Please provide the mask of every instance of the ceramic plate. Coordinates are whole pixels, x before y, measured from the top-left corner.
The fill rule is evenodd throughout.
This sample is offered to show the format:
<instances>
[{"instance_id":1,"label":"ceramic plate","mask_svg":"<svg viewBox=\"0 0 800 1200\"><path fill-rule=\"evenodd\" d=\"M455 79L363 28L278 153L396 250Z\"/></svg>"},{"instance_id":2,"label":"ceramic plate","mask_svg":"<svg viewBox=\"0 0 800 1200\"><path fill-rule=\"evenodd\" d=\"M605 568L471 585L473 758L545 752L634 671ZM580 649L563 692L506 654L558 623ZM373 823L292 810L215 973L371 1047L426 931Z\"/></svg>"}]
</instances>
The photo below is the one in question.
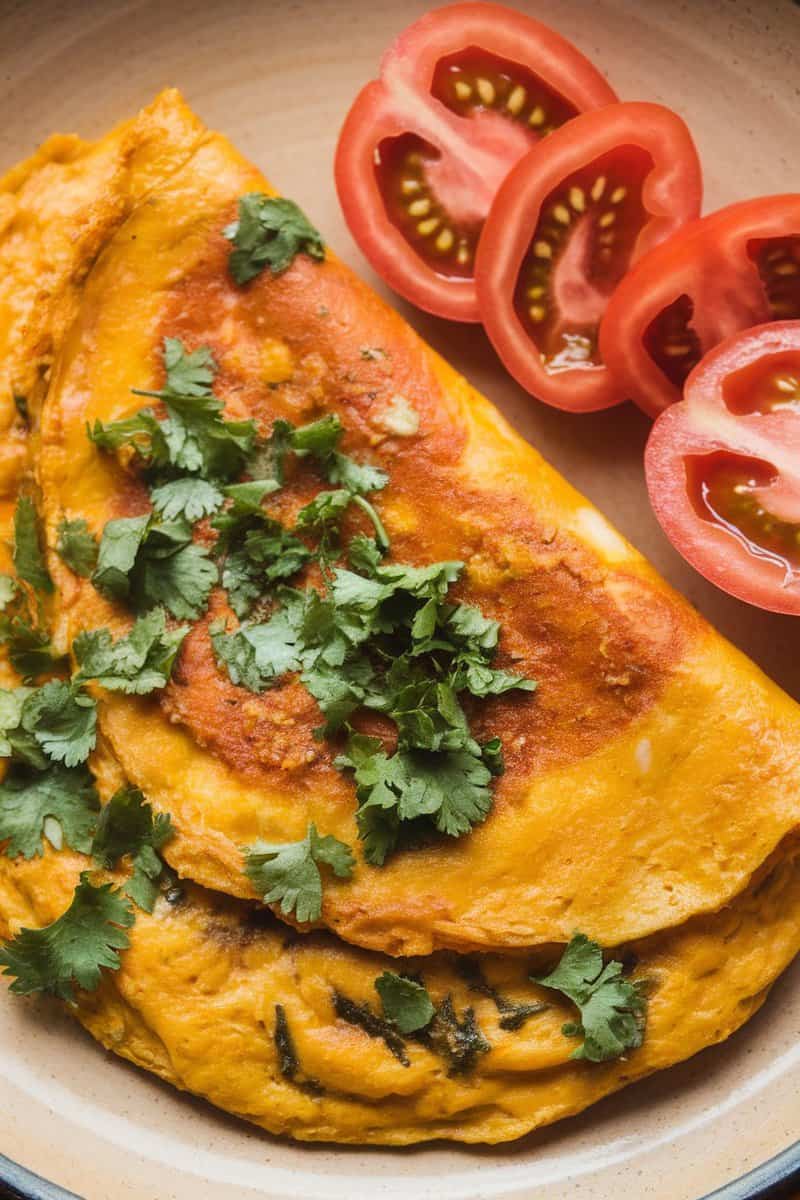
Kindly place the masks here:
<instances>
[{"instance_id":1,"label":"ceramic plate","mask_svg":"<svg viewBox=\"0 0 800 1200\"><path fill-rule=\"evenodd\" d=\"M755 1196L800 1163L790 1147L800 1133L800 965L783 977L762 1012L731 1041L592 1108L588 1113L508 1147L467 1150L440 1145L401 1151L301 1147L270 1138L168 1089L101 1051L48 1002L22 1003L0 994L0 1152L22 1168L0 1161L0 1178L23 1197L62 1197L71 1191L88 1200L244 1200L256 1195L307 1200L404 1200L412 1189L417 1200L617 1200L697 1200L722 1187L726 1200ZM431 5L415 0L76 0L0 0L0 170L24 156L53 129L97 136L169 85L177 85L208 124L224 131L284 192L298 200L344 258L375 283L343 225L334 193L331 166L336 133L358 87L374 73L380 52L396 32ZM621 97L669 103L689 121L705 163L708 209L731 200L797 188L797 119L800 71L800 9L788 0L672 0L520 0L517 5L558 28L607 71ZM501 407L518 429L601 508L711 620L796 696L800 696L800 624L750 609L713 590L677 557L658 530L645 496L641 456L649 422L632 408L576 418L535 404L509 381L480 332L422 316L395 301L412 323Z\"/></svg>"}]
</instances>

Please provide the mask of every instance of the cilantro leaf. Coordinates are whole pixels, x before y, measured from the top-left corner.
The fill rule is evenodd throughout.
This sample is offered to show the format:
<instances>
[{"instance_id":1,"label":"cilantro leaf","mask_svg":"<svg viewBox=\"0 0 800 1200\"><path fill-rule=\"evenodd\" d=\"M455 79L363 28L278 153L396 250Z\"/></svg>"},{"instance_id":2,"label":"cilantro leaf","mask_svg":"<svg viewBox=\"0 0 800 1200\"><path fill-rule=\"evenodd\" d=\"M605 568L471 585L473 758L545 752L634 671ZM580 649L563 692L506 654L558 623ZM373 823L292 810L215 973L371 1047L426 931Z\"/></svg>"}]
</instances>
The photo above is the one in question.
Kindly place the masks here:
<instances>
[{"instance_id":1,"label":"cilantro leaf","mask_svg":"<svg viewBox=\"0 0 800 1200\"><path fill-rule=\"evenodd\" d=\"M15 671L26 681L33 679L52 670L54 664L61 658L54 653L47 633L33 624L29 616L15 615L8 616L4 614L0 619L0 643L8 647L9 660Z\"/></svg>"},{"instance_id":2,"label":"cilantro leaf","mask_svg":"<svg viewBox=\"0 0 800 1200\"><path fill-rule=\"evenodd\" d=\"M448 995L438 1007L429 1031L430 1043L433 1049L446 1058L450 1065L448 1073L451 1077L469 1073L474 1067L479 1056L491 1051L491 1045L483 1034L477 1022L473 1008L469 1007L464 1010L463 1018L459 1019L452 1001L452 996Z\"/></svg>"},{"instance_id":3,"label":"cilantro leaf","mask_svg":"<svg viewBox=\"0 0 800 1200\"><path fill-rule=\"evenodd\" d=\"M78 575L86 578L90 576L96 564L98 550L96 541L85 519L81 518L70 520L65 518L59 523L56 548L57 552L64 562Z\"/></svg>"},{"instance_id":4,"label":"cilantro leaf","mask_svg":"<svg viewBox=\"0 0 800 1200\"><path fill-rule=\"evenodd\" d=\"M190 476L166 481L151 490L151 498L155 511L166 521L171 521L181 518L192 524L216 512L223 502L223 494L215 484L201 478Z\"/></svg>"},{"instance_id":5,"label":"cilantro leaf","mask_svg":"<svg viewBox=\"0 0 800 1200\"><path fill-rule=\"evenodd\" d=\"M151 519L148 513L135 517L113 519L106 523L102 534L97 564L92 576L92 582L97 589L112 599L127 599L130 594L130 575L136 563L140 549L148 531Z\"/></svg>"},{"instance_id":6,"label":"cilantro leaf","mask_svg":"<svg viewBox=\"0 0 800 1200\"><path fill-rule=\"evenodd\" d=\"M332 454L326 473L329 482L343 486L352 493L362 495L385 488L388 482L388 474L380 468L361 463L337 451Z\"/></svg>"},{"instance_id":7,"label":"cilantro leaf","mask_svg":"<svg viewBox=\"0 0 800 1200\"><path fill-rule=\"evenodd\" d=\"M348 742L346 753L337 757L336 766L354 771L359 803L357 818L360 834L365 844L365 858L374 865L382 865L387 855L396 845L400 823L429 817L440 832L456 837L466 834L475 824L484 820L491 806L491 774L480 755L469 749L433 751L415 750L399 750L392 755L387 755L380 740L353 733Z\"/></svg>"},{"instance_id":8,"label":"cilantro leaf","mask_svg":"<svg viewBox=\"0 0 800 1200\"><path fill-rule=\"evenodd\" d=\"M134 914L129 902L110 883L95 888L89 881L88 873L83 873L67 911L52 924L36 930L24 928L0 950L0 964L4 975L14 978L9 990L22 995L47 991L67 1001L74 1001L74 986L91 992L99 986L102 968L117 970L120 965L119 951L128 948L129 940L125 930L134 923Z\"/></svg>"},{"instance_id":9,"label":"cilantro leaf","mask_svg":"<svg viewBox=\"0 0 800 1200\"><path fill-rule=\"evenodd\" d=\"M232 683L237 686L241 686L257 694L265 690L272 677L271 673L264 677L257 664L255 647L244 635L242 629L230 634L225 630L225 621L215 621L208 627L213 650L217 664L224 666Z\"/></svg>"},{"instance_id":10,"label":"cilantro leaf","mask_svg":"<svg viewBox=\"0 0 800 1200\"><path fill-rule=\"evenodd\" d=\"M279 488L278 483L272 479L259 479L240 484L230 485L224 489L225 494L232 502L227 508L217 514L211 522L212 526L219 534L215 548L215 552L218 556L229 551L231 547L241 542L249 531L260 528L263 523L271 520L262 509L262 502L265 497Z\"/></svg>"},{"instance_id":11,"label":"cilantro leaf","mask_svg":"<svg viewBox=\"0 0 800 1200\"><path fill-rule=\"evenodd\" d=\"M297 524L299 528L318 528L338 524L344 512L351 502L352 497L350 492L345 489L323 491L317 494L312 501L299 510L297 517Z\"/></svg>"},{"instance_id":12,"label":"cilantro leaf","mask_svg":"<svg viewBox=\"0 0 800 1200\"><path fill-rule=\"evenodd\" d=\"M352 538L348 547L348 562L354 571L369 577L373 576L382 561L383 555L375 539L359 534Z\"/></svg>"},{"instance_id":13,"label":"cilantro leaf","mask_svg":"<svg viewBox=\"0 0 800 1200\"><path fill-rule=\"evenodd\" d=\"M288 268L298 253L303 253L316 260L324 260L324 245L320 235L293 201L282 198L272 198L260 193L250 193L240 197L238 204L238 220L224 229L224 235L235 244L229 258L229 271L238 285L246 284L268 266L272 274L279 274Z\"/></svg>"},{"instance_id":14,"label":"cilantro leaf","mask_svg":"<svg viewBox=\"0 0 800 1200\"><path fill-rule=\"evenodd\" d=\"M74 640L73 649L79 668L76 682L93 679L107 690L142 695L167 685L177 653L189 629L186 625L167 631L164 609L155 609L136 620L131 632L114 642L108 629L81 632Z\"/></svg>"},{"instance_id":15,"label":"cilantro leaf","mask_svg":"<svg viewBox=\"0 0 800 1200\"><path fill-rule=\"evenodd\" d=\"M55 764L40 772L14 765L0 784L0 842L8 840L5 852L10 859L20 856L30 859L41 854L43 833L59 850L63 841L73 849L87 854L91 845L91 835L96 823L99 804L92 777L85 768L71 769Z\"/></svg>"},{"instance_id":16,"label":"cilantro leaf","mask_svg":"<svg viewBox=\"0 0 800 1200\"><path fill-rule=\"evenodd\" d=\"M299 458L311 455L321 462L325 462L334 452L344 432L341 421L337 414L331 413L315 421L293 429L289 439L290 447Z\"/></svg>"},{"instance_id":17,"label":"cilantro leaf","mask_svg":"<svg viewBox=\"0 0 800 1200\"><path fill-rule=\"evenodd\" d=\"M602 948L583 934L575 933L557 966L549 975L531 980L543 987L559 991L574 1003L580 1012L580 1022L564 1024L564 1036L583 1036L584 1042L572 1053L571 1058L600 1062L610 1061L642 1045L646 1012L646 1001L641 984L623 978L623 963L612 961L604 966Z\"/></svg>"},{"instance_id":18,"label":"cilantro leaf","mask_svg":"<svg viewBox=\"0 0 800 1200\"><path fill-rule=\"evenodd\" d=\"M54 589L42 549L38 515L35 506L29 497L21 496L17 502L14 517L14 536L13 559L16 572L18 577L29 584L35 591L47 594L52 593Z\"/></svg>"},{"instance_id":19,"label":"cilantro leaf","mask_svg":"<svg viewBox=\"0 0 800 1200\"><path fill-rule=\"evenodd\" d=\"M22 704L21 721L22 728L32 735L49 759L72 768L86 761L96 742L96 702L78 688L60 680L51 680L30 694Z\"/></svg>"},{"instance_id":20,"label":"cilantro leaf","mask_svg":"<svg viewBox=\"0 0 800 1200\"><path fill-rule=\"evenodd\" d=\"M349 879L356 861L347 845L331 835L320 836L312 822L304 839L296 843L270 844L260 841L245 850L245 871L266 904L280 903L281 912L286 915L294 913L300 923L319 920L322 909L322 881L319 864L328 865L337 877Z\"/></svg>"},{"instance_id":21,"label":"cilantro leaf","mask_svg":"<svg viewBox=\"0 0 800 1200\"><path fill-rule=\"evenodd\" d=\"M229 555L223 567L222 584L226 588L231 606L239 617L247 617L255 600L278 582L292 578L312 557L312 553L300 539L283 528L278 522L264 517L258 525L245 533L241 547Z\"/></svg>"},{"instance_id":22,"label":"cilantro leaf","mask_svg":"<svg viewBox=\"0 0 800 1200\"><path fill-rule=\"evenodd\" d=\"M181 521L154 523L148 514L137 517L113 519L106 524L101 540L97 565L91 580L98 590L112 599L129 601L138 612L163 604L177 619L197 617L204 608L211 590L218 578L218 571L204 547L192 541L190 526Z\"/></svg>"},{"instance_id":23,"label":"cilantro leaf","mask_svg":"<svg viewBox=\"0 0 800 1200\"><path fill-rule=\"evenodd\" d=\"M0 612L5 611L17 596L18 592L17 584L13 576L6 574L0 574Z\"/></svg>"},{"instance_id":24,"label":"cilantro leaf","mask_svg":"<svg viewBox=\"0 0 800 1200\"><path fill-rule=\"evenodd\" d=\"M91 852L98 864L108 869L114 868L125 855L129 857L134 870L122 889L140 908L152 913L158 894L160 880L165 867L158 853L174 833L170 816L166 814L155 814L139 790L133 787L126 787L117 791L101 811L91 848Z\"/></svg>"},{"instance_id":25,"label":"cilantro leaf","mask_svg":"<svg viewBox=\"0 0 800 1200\"><path fill-rule=\"evenodd\" d=\"M211 350L204 345L189 353L179 338L165 338L163 353L167 386L159 390L133 389L134 394L161 400L165 406L166 418L160 421L148 408L131 417L107 424L97 421L89 431L90 438L102 448L112 450L130 444L151 467L172 466L180 471L215 479L233 479L243 467L255 444L256 428L253 421L232 421L222 418L223 402L215 396L212 389L216 368Z\"/></svg>"},{"instance_id":26,"label":"cilantro leaf","mask_svg":"<svg viewBox=\"0 0 800 1200\"><path fill-rule=\"evenodd\" d=\"M106 423L96 419L93 425L87 425L87 437L102 450L113 452L128 445L143 459L156 466L166 465L170 460L170 456L161 422L156 417L151 408L146 408L129 417Z\"/></svg>"},{"instance_id":27,"label":"cilantro leaf","mask_svg":"<svg viewBox=\"0 0 800 1200\"><path fill-rule=\"evenodd\" d=\"M302 681L317 702L327 721L321 733L328 736L340 729L352 714L367 701L374 678L374 672L368 660L361 657L352 658L339 665L330 665L322 656L318 656L312 665L306 668L301 675Z\"/></svg>"},{"instance_id":28,"label":"cilantro leaf","mask_svg":"<svg viewBox=\"0 0 800 1200\"><path fill-rule=\"evenodd\" d=\"M375 980L374 985L380 997L384 1017L391 1022L403 1033L408 1034L425 1028L431 1023L436 1011L425 986L412 979L387 970Z\"/></svg>"},{"instance_id":29,"label":"cilantro leaf","mask_svg":"<svg viewBox=\"0 0 800 1200\"><path fill-rule=\"evenodd\" d=\"M16 672L27 680L50 671L60 657L53 652L47 631L39 627L39 613L33 610L32 600L28 592L18 586L16 579L8 575L0 575L0 645L7 646L9 659Z\"/></svg>"},{"instance_id":30,"label":"cilantro leaf","mask_svg":"<svg viewBox=\"0 0 800 1200\"><path fill-rule=\"evenodd\" d=\"M168 337L164 339L163 356L166 373L166 392L171 395L177 395L185 397L206 397L211 390L217 369L211 348L204 345L188 353L180 339Z\"/></svg>"},{"instance_id":31,"label":"cilantro leaf","mask_svg":"<svg viewBox=\"0 0 800 1200\"><path fill-rule=\"evenodd\" d=\"M18 687L13 689L0 689L0 757L5 758L13 757L19 762L24 762L41 770L47 766L47 760L38 743L31 733L22 727L22 713L26 699L33 693L30 687Z\"/></svg>"},{"instance_id":32,"label":"cilantro leaf","mask_svg":"<svg viewBox=\"0 0 800 1200\"><path fill-rule=\"evenodd\" d=\"M285 479L285 464L286 458L292 447L294 428L290 422L277 418L273 423L269 437L264 440L257 440L248 459L247 468L253 478L273 481L277 487L283 486Z\"/></svg>"}]
</instances>

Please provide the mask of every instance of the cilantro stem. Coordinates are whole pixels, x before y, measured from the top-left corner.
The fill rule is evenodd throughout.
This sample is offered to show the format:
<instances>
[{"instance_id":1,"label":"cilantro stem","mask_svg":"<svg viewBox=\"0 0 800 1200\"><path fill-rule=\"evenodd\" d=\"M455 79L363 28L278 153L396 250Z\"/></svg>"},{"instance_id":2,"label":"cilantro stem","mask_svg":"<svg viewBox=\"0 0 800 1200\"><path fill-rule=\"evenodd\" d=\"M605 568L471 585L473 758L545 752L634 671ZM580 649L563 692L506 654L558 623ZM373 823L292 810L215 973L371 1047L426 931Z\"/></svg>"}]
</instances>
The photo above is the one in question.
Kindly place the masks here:
<instances>
[{"instance_id":1,"label":"cilantro stem","mask_svg":"<svg viewBox=\"0 0 800 1200\"><path fill-rule=\"evenodd\" d=\"M383 554L387 553L390 547L390 540L377 512L371 504L366 498L359 494L353 494L352 499L365 513L369 518L373 525L375 530L377 543Z\"/></svg>"}]
</instances>

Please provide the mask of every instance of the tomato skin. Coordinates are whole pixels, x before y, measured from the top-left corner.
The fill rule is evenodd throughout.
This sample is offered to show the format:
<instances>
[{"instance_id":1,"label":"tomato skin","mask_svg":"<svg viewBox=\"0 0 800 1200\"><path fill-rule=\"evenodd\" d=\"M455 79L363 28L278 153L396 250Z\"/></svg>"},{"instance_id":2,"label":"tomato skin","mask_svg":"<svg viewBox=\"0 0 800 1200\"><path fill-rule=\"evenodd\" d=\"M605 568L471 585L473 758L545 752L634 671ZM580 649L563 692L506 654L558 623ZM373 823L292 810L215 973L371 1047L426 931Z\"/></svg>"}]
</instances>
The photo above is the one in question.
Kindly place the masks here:
<instances>
[{"instance_id":1,"label":"tomato skin","mask_svg":"<svg viewBox=\"0 0 800 1200\"><path fill-rule=\"evenodd\" d=\"M644 344L645 333L662 311L685 295L694 303L692 326L697 335L701 355L736 332L773 319L757 266L747 251L748 243L761 238L800 237L800 195L786 194L735 203L692 223L641 259L617 289L610 302L600 329L600 350L628 397L653 417L681 399L681 389L659 368Z\"/></svg>"},{"instance_id":2,"label":"tomato skin","mask_svg":"<svg viewBox=\"0 0 800 1200\"><path fill-rule=\"evenodd\" d=\"M566 178L617 148L631 146L646 150L654 164L643 183L642 198L648 218L640 230L631 254L633 262L698 214L702 198L702 179L699 158L687 127L673 111L650 103L620 103L574 118L518 163L501 186L479 243L476 267L476 282L483 323L506 368L527 391L549 405L569 411L586 412L612 407L626 398L613 372L606 366L578 367L553 373L546 371L543 359L517 314L514 301L516 284L546 200Z\"/></svg>"},{"instance_id":3,"label":"tomato skin","mask_svg":"<svg viewBox=\"0 0 800 1200\"><path fill-rule=\"evenodd\" d=\"M738 373L753 366L769 371L771 362L785 363L788 356L800 378L800 320L760 325L725 340L710 352L690 375L685 388L685 399L664 411L654 423L644 455L648 491L656 517L673 546L702 575L724 591L748 603L770 611L800 615L800 574L787 583L781 568L765 558L755 557L728 530L700 516L689 492L688 462L721 453L768 466L775 481L757 491L758 499L771 515L800 526L800 406L782 411L746 414L733 411L726 399L726 388Z\"/></svg>"},{"instance_id":4,"label":"tomato skin","mask_svg":"<svg viewBox=\"0 0 800 1200\"><path fill-rule=\"evenodd\" d=\"M436 66L444 57L473 47L528 68L579 112L615 102L616 96L602 74L571 43L535 19L500 5L479 2L454 4L427 14L401 33L382 58L380 79L367 84L359 93L344 122L336 150L335 179L342 210L353 237L375 270L394 290L419 307L441 317L476 323L480 317L473 278L455 279L437 271L415 251L399 228L390 221L375 171L375 155L384 140L414 132L441 155L450 193L466 206L465 214L479 229L501 183L514 163L535 144L534 136L495 111L481 111L470 117L459 116L430 93Z\"/></svg>"}]
</instances>

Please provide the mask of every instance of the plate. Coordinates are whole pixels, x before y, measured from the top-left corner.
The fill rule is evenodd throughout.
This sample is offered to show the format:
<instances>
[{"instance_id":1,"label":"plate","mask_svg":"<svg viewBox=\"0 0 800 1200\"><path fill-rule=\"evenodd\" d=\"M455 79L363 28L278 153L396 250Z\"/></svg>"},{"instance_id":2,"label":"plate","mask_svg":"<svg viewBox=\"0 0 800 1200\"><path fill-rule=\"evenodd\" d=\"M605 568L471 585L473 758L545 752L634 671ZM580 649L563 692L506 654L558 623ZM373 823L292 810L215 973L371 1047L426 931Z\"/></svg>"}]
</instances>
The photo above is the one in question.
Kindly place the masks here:
<instances>
[{"instance_id":1,"label":"plate","mask_svg":"<svg viewBox=\"0 0 800 1200\"><path fill-rule=\"evenodd\" d=\"M256 1195L307 1200L405 1200L411 1188L419 1200L617 1200L697 1200L721 1188L725 1200L753 1197L800 1165L800 1150L788 1149L800 1133L800 963L779 982L764 1010L728 1043L605 1101L583 1115L505 1147L477 1149L437 1145L401 1151L299 1146L273 1139L177 1093L107 1055L48 1001L22 1003L0 993L3 1077L0 1081L0 1154L0 1177L22 1197L64 1198L62 1187L88 1200L244 1200ZM0 170L25 155L53 129L99 135L167 85L178 85L208 124L225 132L286 194L298 200L332 245L371 282L376 282L343 226L333 188L331 164L337 129L359 85L374 74L380 52L396 32L430 6L417 0L237 0L63 0L0 0ZM800 9L787 0L672 2L657 0L524 0L517 6L554 25L605 68L622 98L665 101L687 118L707 170L706 208L769 191L796 190ZM577 418L537 405L508 380L480 331L423 317L395 299L395 303L432 344L455 363L567 477L591 498L694 604L795 696L800 696L800 624L756 611L712 589L671 551L649 510L640 460L649 422L631 408Z\"/></svg>"}]
</instances>

